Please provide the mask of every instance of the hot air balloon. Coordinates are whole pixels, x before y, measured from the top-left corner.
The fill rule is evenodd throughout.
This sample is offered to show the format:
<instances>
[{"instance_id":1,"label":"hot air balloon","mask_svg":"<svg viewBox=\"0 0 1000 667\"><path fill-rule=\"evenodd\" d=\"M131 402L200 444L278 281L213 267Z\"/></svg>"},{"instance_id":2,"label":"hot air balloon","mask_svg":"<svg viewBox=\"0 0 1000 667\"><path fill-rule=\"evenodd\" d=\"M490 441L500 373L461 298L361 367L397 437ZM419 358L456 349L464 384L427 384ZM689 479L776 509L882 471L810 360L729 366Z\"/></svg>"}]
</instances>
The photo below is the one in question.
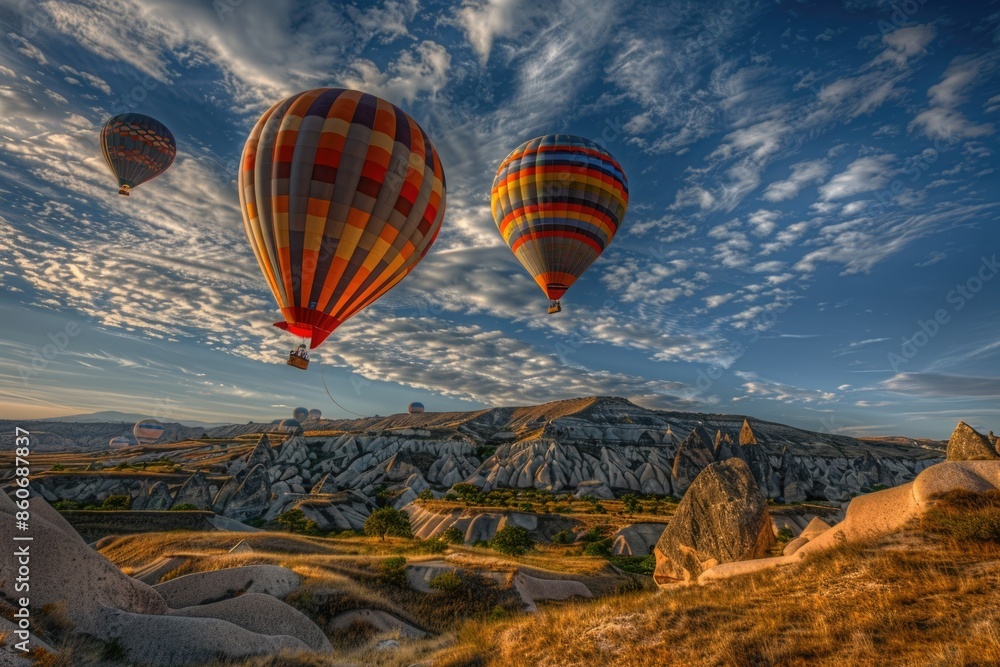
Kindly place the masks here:
<instances>
[{"instance_id":1,"label":"hot air balloon","mask_svg":"<svg viewBox=\"0 0 1000 667\"><path fill-rule=\"evenodd\" d=\"M419 263L439 233L445 209L445 177L438 154L420 126L401 109L380 98L354 90L322 88L296 94L272 106L257 122L244 147L239 178L240 199L248 240L285 319L274 325L309 340L311 349L320 345L338 326L390 290ZM288 364L304 368L297 355L290 354Z\"/></svg>"},{"instance_id":2,"label":"hot air balloon","mask_svg":"<svg viewBox=\"0 0 1000 667\"><path fill-rule=\"evenodd\" d=\"M133 430L133 434L137 442L144 445L152 444L158 441L162 436L164 431L164 427L159 421L152 419L146 419L136 423Z\"/></svg>"},{"instance_id":3,"label":"hot air balloon","mask_svg":"<svg viewBox=\"0 0 1000 667\"><path fill-rule=\"evenodd\" d=\"M413 402L408 405L407 410L409 414L415 414L424 413L425 409L424 405L420 402Z\"/></svg>"},{"instance_id":4,"label":"hot air balloon","mask_svg":"<svg viewBox=\"0 0 1000 667\"><path fill-rule=\"evenodd\" d=\"M501 162L492 187L491 206L494 218L503 239L550 300L549 314L561 311L560 298L609 245L622 222L628 202L627 181L620 165L605 149L590 140L570 135L557 134L538 137L521 144Z\"/></svg>"},{"instance_id":5,"label":"hot air balloon","mask_svg":"<svg viewBox=\"0 0 1000 667\"><path fill-rule=\"evenodd\" d=\"M303 421L307 418L309 414L309 410L303 407L298 407L293 410L292 418L298 421Z\"/></svg>"},{"instance_id":6,"label":"hot air balloon","mask_svg":"<svg viewBox=\"0 0 1000 667\"><path fill-rule=\"evenodd\" d=\"M172 133L160 122L149 116L133 113L125 113L113 117L105 123L101 135L101 148L107 164L118 180L120 195L129 196L130 190L162 173L171 165L176 154L176 145Z\"/></svg>"},{"instance_id":7,"label":"hot air balloon","mask_svg":"<svg viewBox=\"0 0 1000 667\"><path fill-rule=\"evenodd\" d=\"M322 413L318 408L309 410L307 419L310 421L319 421L322 417Z\"/></svg>"},{"instance_id":8,"label":"hot air balloon","mask_svg":"<svg viewBox=\"0 0 1000 667\"><path fill-rule=\"evenodd\" d=\"M293 433L302 429L300 421L293 419L286 419L280 421L274 428L274 432Z\"/></svg>"},{"instance_id":9,"label":"hot air balloon","mask_svg":"<svg viewBox=\"0 0 1000 667\"><path fill-rule=\"evenodd\" d=\"M123 435L112 438L109 442L109 449L119 449L127 447L131 445L132 441L128 437Z\"/></svg>"}]
</instances>

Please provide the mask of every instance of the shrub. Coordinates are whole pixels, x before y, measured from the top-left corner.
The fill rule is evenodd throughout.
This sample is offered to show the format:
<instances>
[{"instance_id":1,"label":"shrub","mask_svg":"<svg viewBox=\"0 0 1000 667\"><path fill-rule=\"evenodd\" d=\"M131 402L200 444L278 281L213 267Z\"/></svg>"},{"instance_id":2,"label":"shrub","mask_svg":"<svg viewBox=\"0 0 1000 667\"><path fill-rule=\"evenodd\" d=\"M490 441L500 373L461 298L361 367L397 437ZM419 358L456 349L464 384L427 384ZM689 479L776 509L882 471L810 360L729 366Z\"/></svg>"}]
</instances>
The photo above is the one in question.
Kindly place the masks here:
<instances>
[{"instance_id":1,"label":"shrub","mask_svg":"<svg viewBox=\"0 0 1000 667\"><path fill-rule=\"evenodd\" d=\"M457 573L451 571L447 571L437 575L429 582L429 586L434 589L450 594L456 593L462 591L465 587L465 583Z\"/></svg>"},{"instance_id":2,"label":"shrub","mask_svg":"<svg viewBox=\"0 0 1000 667\"><path fill-rule=\"evenodd\" d=\"M431 538L422 541L420 545L420 550L426 553L437 554L447 551L448 543L443 540L439 537Z\"/></svg>"},{"instance_id":3,"label":"shrub","mask_svg":"<svg viewBox=\"0 0 1000 667\"><path fill-rule=\"evenodd\" d=\"M52 507L58 511L66 511L77 510L81 508L81 503L75 501L67 500L60 500L53 503Z\"/></svg>"},{"instance_id":4,"label":"shrub","mask_svg":"<svg viewBox=\"0 0 1000 667\"><path fill-rule=\"evenodd\" d=\"M406 558L401 556L386 558L379 565L379 577L381 581L387 584L399 587L403 587L407 585L406 570Z\"/></svg>"},{"instance_id":5,"label":"shrub","mask_svg":"<svg viewBox=\"0 0 1000 667\"><path fill-rule=\"evenodd\" d=\"M528 502L523 502L519 504L519 510L526 512L533 512L534 507L532 503Z\"/></svg>"},{"instance_id":6,"label":"shrub","mask_svg":"<svg viewBox=\"0 0 1000 667\"><path fill-rule=\"evenodd\" d=\"M472 545L474 547L483 548L487 548L491 545L488 541L480 539L473 542Z\"/></svg>"},{"instance_id":7,"label":"shrub","mask_svg":"<svg viewBox=\"0 0 1000 667\"><path fill-rule=\"evenodd\" d=\"M181 503L170 508L170 511L196 511L199 509L192 504L188 503Z\"/></svg>"},{"instance_id":8,"label":"shrub","mask_svg":"<svg viewBox=\"0 0 1000 667\"><path fill-rule=\"evenodd\" d=\"M652 554L645 556L611 555L610 559L613 564L620 569L626 572L651 576L654 572L655 568L655 556Z\"/></svg>"},{"instance_id":9,"label":"shrub","mask_svg":"<svg viewBox=\"0 0 1000 667\"><path fill-rule=\"evenodd\" d=\"M586 543L592 543L605 538L602 532L602 527L598 526L590 529L581 536L581 540Z\"/></svg>"},{"instance_id":10,"label":"shrub","mask_svg":"<svg viewBox=\"0 0 1000 667\"><path fill-rule=\"evenodd\" d=\"M364 534L370 536L378 536L383 542L386 536L392 536L410 538L414 537L407 512L390 507L383 507L373 511L364 524Z\"/></svg>"},{"instance_id":11,"label":"shrub","mask_svg":"<svg viewBox=\"0 0 1000 667\"><path fill-rule=\"evenodd\" d=\"M64 465L57 463L53 465L52 465L49 470L52 471L61 471L67 469Z\"/></svg>"},{"instance_id":12,"label":"shrub","mask_svg":"<svg viewBox=\"0 0 1000 667\"><path fill-rule=\"evenodd\" d=\"M642 508L639 499L633 494L626 494L621 498L624 508L626 514L633 515L638 512L640 512Z\"/></svg>"},{"instance_id":13,"label":"shrub","mask_svg":"<svg viewBox=\"0 0 1000 667\"><path fill-rule=\"evenodd\" d=\"M786 543L790 541L794 538L794 534L792 530L786 526L780 529L777 534L777 541Z\"/></svg>"},{"instance_id":14,"label":"shrub","mask_svg":"<svg viewBox=\"0 0 1000 667\"><path fill-rule=\"evenodd\" d=\"M131 499L129 495L125 494L117 494L106 497L101 506L101 509L107 511L122 511L129 510L131 505Z\"/></svg>"},{"instance_id":15,"label":"shrub","mask_svg":"<svg viewBox=\"0 0 1000 667\"><path fill-rule=\"evenodd\" d=\"M523 527L510 525L505 527L497 532L494 537L489 543L490 548L501 553L514 556L523 554L534 546L534 542L531 537L529 532Z\"/></svg>"},{"instance_id":16,"label":"shrub","mask_svg":"<svg viewBox=\"0 0 1000 667\"><path fill-rule=\"evenodd\" d=\"M450 527L441 533L440 538L450 544L460 544L464 543L464 535L457 527Z\"/></svg>"},{"instance_id":17,"label":"shrub","mask_svg":"<svg viewBox=\"0 0 1000 667\"><path fill-rule=\"evenodd\" d=\"M575 539L575 532L568 530L563 530L554 534L550 539L552 543L557 544L564 544L562 545L571 544Z\"/></svg>"},{"instance_id":18,"label":"shrub","mask_svg":"<svg viewBox=\"0 0 1000 667\"><path fill-rule=\"evenodd\" d=\"M599 514L606 514L607 512L606 508L599 502L595 502L593 507L588 510L588 513Z\"/></svg>"},{"instance_id":19,"label":"shrub","mask_svg":"<svg viewBox=\"0 0 1000 667\"><path fill-rule=\"evenodd\" d=\"M427 488L429 489L425 489L418 494L418 498L422 500L434 500L434 495L431 489Z\"/></svg>"},{"instance_id":20,"label":"shrub","mask_svg":"<svg viewBox=\"0 0 1000 667\"><path fill-rule=\"evenodd\" d=\"M609 537L589 543L585 546L583 551L584 555L611 558L611 549L612 543Z\"/></svg>"}]
</instances>

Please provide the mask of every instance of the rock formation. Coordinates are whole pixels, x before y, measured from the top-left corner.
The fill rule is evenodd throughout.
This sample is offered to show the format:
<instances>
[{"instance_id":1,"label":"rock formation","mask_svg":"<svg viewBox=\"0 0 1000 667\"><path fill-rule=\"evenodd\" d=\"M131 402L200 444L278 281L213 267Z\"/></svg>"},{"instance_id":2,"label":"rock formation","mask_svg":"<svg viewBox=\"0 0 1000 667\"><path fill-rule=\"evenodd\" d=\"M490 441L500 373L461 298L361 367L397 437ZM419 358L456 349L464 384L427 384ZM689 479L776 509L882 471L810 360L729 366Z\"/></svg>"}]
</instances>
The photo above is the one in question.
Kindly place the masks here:
<instances>
[{"instance_id":1,"label":"rock formation","mask_svg":"<svg viewBox=\"0 0 1000 667\"><path fill-rule=\"evenodd\" d=\"M102 641L117 641L127 656L123 663L169 667L211 662L218 659L235 660L256 655L273 655L281 651L333 650L322 631L299 611L272 596L287 596L298 584L298 574L276 566L256 566L267 570L247 572L245 568L198 573L198 581L154 588L125 574L87 544L65 520L41 498L32 498L31 538L31 601L33 608L57 607L71 624L73 632L88 635ZM12 545L16 507L6 494L0 494L0 539ZM0 592L7 600L20 598L13 576L0 579ZM241 591L264 596L234 596Z\"/></svg>"},{"instance_id":2,"label":"rock formation","mask_svg":"<svg viewBox=\"0 0 1000 667\"><path fill-rule=\"evenodd\" d=\"M1000 458L991 441L963 421L960 421L949 440L947 447L947 461L996 460Z\"/></svg>"},{"instance_id":3,"label":"rock formation","mask_svg":"<svg viewBox=\"0 0 1000 667\"><path fill-rule=\"evenodd\" d=\"M672 486L678 496L683 494L702 471L715 460L712 449L712 441L705 429L700 426L696 426L680 445L675 456L672 469Z\"/></svg>"},{"instance_id":4,"label":"rock formation","mask_svg":"<svg viewBox=\"0 0 1000 667\"><path fill-rule=\"evenodd\" d=\"M759 444L753 430L750 425L748 418L744 418L739 437L739 446L753 445L757 445Z\"/></svg>"},{"instance_id":5,"label":"rock formation","mask_svg":"<svg viewBox=\"0 0 1000 667\"><path fill-rule=\"evenodd\" d=\"M189 478L178 490L173 502L174 506L188 504L193 506L199 510L210 510L212 507L212 499L207 480L202 472L198 471Z\"/></svg>"},{"instance_id":6,"label":"rock formation","mask_svg":"<svg viewBox=\"0 0 1000 667\"><path fill-rule=\"evenodd\" d=\"M655 580L662 585L673 582L696 580L703 571L720 563L760 558L774 545L774 536L765 498L760 492L747 464L737 457L725 461L711 464L695 479L654 549L656 560Z\"/></svg>"}]
</instances>

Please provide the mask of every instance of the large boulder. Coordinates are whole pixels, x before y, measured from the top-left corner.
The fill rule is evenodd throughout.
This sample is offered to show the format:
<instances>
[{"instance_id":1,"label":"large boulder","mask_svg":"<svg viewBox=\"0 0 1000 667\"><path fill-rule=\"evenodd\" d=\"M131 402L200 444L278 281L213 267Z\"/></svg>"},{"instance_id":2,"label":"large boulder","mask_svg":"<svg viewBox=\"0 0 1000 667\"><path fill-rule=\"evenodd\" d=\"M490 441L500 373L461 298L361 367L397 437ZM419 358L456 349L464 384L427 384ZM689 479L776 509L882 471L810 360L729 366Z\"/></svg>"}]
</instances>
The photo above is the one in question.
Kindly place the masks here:
<instances>
[{"instance_id":1,"label":"large boulder","mask_svg":"<svg viewBox=\"0 0 1000 667\"><path fill-rule=\"evenodd\" d=\"M213 603L170 611L171 616L210 618L224 620L261 635L277 636L282 635L294 637L302 641L314 651L332 652L332 647L326 636L316 624L301 612L272 596L260 593L247 593L236 597Z\"/></svg>"},{"instance_id":2,"label":"large boulder","mask_svg":"<svg viewBox=\"0 0 1000 667\"><path fill-rule=\"evenodd\" d=\"M612 553L616 555L645 556L650 554L666 527L665 523L642 523L625 526L612 536Z\"/></svg>"},{"instance_id":3,"label":"large boulder","mask_svg":"<svg viewBox=\"0 0 1000 667\"><path fill-rule=\"evenodd\" d=\"M948 461L995 460L1000 458L990 441L984 436L963 421L960 421L948 442L946 457Z\"/></svg>"},{"instance_id":4,"label":"large boulder","mask_svg":"<svg viewBox=\"0 0 1000 667\"><path fill-rule=\"evenodd\" d=\"M703 570L721 563L757 558L765 555L775 542L772 526L765 499L745 462L737 457L711 464L694 480L654 549L656 559L655 580L661 585L679 581L695 581Z\"/></svg>"},{"instance_id":5,"label":"large boulder","mask_svg":"<svg viewBox=\"0 0 1000 667\"><path fill-rule=\"evenodd\" d=\"M48 604L61 607L67 619L81 632L101 636L103 625L101 614L104 608L114 608L137 614L164 614L167 610L167 602L149 586L126 575L103 556L89 547L72 527L40 497L30 499L32 514L28 536L34 538L29 542L14 542L14 515L18 508L5 492L0 494L0 539L14 551L26 544L29 553L31 570L31 605L37 610ZM3 576L0 580L0 592L6 599L15 600L24 595L15 590L15 577Z\"/></svg>"},{"instance_id":6,"label":"large boulder","mask_svg":"<svg viewBox=\"0 0 1000 667\"><path fill-rule=\"evenodd\" d=\"M175 578L154 586L155 591L174 609L208 604L248 593L261 593L282 599L298 588L301 578L297 573L282 567L271 565L250 565L211 571L194 573Z\"/></svg>"},{"instance_id":7,"label":"large boulder","mask_svg":"<svg viewBox=\"0 0 1000 667\"><path fill-rule=\"evenodd\" d=\"M702 471L714 461L713 440L702 426L696 426L680 445L675 456L672 471L672 482L675 493L683 494Z\"/></svg>"}]
</instances>

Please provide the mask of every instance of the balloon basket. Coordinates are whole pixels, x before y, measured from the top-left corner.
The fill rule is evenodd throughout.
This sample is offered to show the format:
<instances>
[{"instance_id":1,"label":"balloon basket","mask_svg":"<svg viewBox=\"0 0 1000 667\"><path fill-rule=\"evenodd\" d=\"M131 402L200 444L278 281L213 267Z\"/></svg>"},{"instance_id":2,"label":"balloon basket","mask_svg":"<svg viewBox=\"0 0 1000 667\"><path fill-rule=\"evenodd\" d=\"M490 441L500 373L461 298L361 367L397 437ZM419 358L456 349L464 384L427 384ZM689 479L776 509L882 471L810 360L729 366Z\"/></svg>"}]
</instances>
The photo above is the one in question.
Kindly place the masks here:
<instances>
[{"instance_id":1,"label":"balloon basket","mask_svg":"<svg viewBox=\"0 0 1000 667\"><path fill-rule=\"evenodd\" d=\"M548 314L553 314L561 312L561 306L559 301L553 301L548 308Z\"/></svg>"},{"instance_id":2,"label":"balloon basket","mask_svg":"<svg viewBox=\"0 0 1000 667\"><path fill-rule=\"evenodd\" d=\"M306 370L309 365L309 359L294 354L290 354L287 360L287 365L292 366L298 368L302 370Z\"/></svg>"},{"instance_id":3,"label":"balloon basket","mask_svg":"<svg viewBox=\"0 0 1000 667\"><path fill-rule=\"evenodd\" d=\"M130 196L130 186L126 185L122 185L119 190L119 195L126 196Z\"/></svg>"}]
</instances>

